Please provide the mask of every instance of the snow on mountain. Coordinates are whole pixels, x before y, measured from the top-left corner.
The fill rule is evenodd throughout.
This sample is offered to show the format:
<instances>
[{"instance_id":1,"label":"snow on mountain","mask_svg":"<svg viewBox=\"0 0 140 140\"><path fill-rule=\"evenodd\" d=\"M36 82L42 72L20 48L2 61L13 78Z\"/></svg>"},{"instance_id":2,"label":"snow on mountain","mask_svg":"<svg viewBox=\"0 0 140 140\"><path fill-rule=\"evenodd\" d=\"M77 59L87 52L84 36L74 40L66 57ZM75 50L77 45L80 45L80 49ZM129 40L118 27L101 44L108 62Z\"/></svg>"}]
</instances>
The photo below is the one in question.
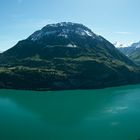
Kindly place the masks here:
<instances>
[{"instance_id":1,"label":"snow on mountain","mask_svg":"<svg viewBox=\"0 0 140 140\"><path fill-rule=\"evenodd\" d=\"M112 44L117 48L122 48L131 46L133 43L133 42L128 43L124 43L116 41L116 42Z\"/></svg>"},{"instance_id":2,"label":"snow on mountain","mask_svg":"<svg viewBox=\"0 0 140 140\"><path fill-rule=\"evenodd\" d=\"M130 46L133 47L136 49L140 48L140 41L136 43L134 43Z\"/></svg>"},{"instance_id":3,"label":"snow on mountain","mask_svg":"<svg viewBox=\"0 0 140 140\"><path fill-rule=\"evenodd\" d=\"M68 44L67 47L77 48L75 47L78 47L74 44Z\"/></svg>"},{"instance_id":4,"label":"snow on mountain","mask_svg":"<svg viewBox=\"0 0 140 140\"><path fill-rule=\"evenodd\" d=\"M40 31L35 32L31 37L31 40L34 41L41 39L43 36L47 36L48 34L48 36L56 33L56 31L50 31L46 32Z\"/></svg>"},{"instance_id":5,"label":"snow on mountain","mask_svg":"<svg viewBox=\"0 0 140 140\"><path fill-rule=\"evenodd\" d=\"M87 36L89 37L96 38L100 39L100 37L92 32L91 30L84 26L85 25L75 23L67 22L63 22L61 23L53 24L49 24L45 26L45 27L38 31L37 31L30 36L29 39L33 41L36 41L41 39L46 36L54 35L56 36L68 38L70 34L74 34L73 33L78 35L80 36L87 37Z\"/></svg>"}]
</instances>

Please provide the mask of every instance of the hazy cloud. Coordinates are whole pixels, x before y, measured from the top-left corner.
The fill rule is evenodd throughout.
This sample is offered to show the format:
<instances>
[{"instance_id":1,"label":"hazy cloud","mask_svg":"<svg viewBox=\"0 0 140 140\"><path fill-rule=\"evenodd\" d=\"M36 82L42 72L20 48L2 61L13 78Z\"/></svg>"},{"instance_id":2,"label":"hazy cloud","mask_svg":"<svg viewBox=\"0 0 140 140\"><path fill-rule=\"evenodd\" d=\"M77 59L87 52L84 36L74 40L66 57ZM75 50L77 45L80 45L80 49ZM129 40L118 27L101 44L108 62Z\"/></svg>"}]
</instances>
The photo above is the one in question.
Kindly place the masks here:
<instances>
[{"instance_id":1,"label":"hazy cloud","mask_svg":"<svg viewBox=\"0 0 140 140\"><path fill-rule=\"evenodd\" d=\"M120 32L115 32L116 34L125 35L130 35L134 33L131 32L119 31Z\"/></svg>"}]
</instances>

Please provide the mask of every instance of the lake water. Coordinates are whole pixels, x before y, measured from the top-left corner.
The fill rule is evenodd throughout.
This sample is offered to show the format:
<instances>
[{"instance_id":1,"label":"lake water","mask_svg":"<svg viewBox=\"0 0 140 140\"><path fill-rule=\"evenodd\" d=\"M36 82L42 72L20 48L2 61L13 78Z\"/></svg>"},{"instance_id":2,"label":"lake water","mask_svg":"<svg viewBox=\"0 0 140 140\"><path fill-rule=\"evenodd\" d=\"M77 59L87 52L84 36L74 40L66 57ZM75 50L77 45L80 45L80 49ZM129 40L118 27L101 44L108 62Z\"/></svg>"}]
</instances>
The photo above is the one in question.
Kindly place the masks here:
<instances>
[{"instance_id":1,"label":"lake water","mask_svg":"<svg viewBox=\"0 0 140 140\"><path fill-rule=\"evenodd\" d=\"M0 90L0 140L139 140L140 136L140 85L132 85L134 86L129 86L110 88L98 90L90 90L58 91L43 92L31 91L5 90Z\"/></svg>"}]
</instances>

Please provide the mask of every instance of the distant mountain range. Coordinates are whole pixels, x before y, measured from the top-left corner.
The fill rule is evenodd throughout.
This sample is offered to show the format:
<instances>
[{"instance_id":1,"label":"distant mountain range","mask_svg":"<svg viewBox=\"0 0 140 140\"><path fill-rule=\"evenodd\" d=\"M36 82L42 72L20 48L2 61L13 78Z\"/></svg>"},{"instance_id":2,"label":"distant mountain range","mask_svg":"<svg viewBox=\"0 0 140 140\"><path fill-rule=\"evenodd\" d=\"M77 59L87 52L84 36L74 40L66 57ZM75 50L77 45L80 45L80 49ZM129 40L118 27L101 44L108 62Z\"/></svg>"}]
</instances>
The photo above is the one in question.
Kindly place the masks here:
<instances>
[{"instance_id":1,"label":"distant mountain range","mask_svg":"<svg viewBox=\"0 0 140 140\"><path fill-rule=\"evenodd\" d=\"M127 57L117 49L116 49L114 45L101 36L97 35L84 25L75 23L67 22L61 22L63 23L50 24L35 32L30 36L26 39L18 42L15 46L4 52L0 56L0 88L30 89L37 90L48 90L81 89L85 89L102 88L112 86L122 85L127 84L136 83L140 82L140 75L139 68Z\"/></svg>"},{"instance_id":2,"label":"distant mountain range","mask_svg":"<svg viewBox=\"0 0 140 140\"><path fill-rule=\"evenodd\" d=\"M112 44L117 48L122 48L131 46L133 43L124 43L116 41L116 42Z\"/></svg>"},{"instance_id":3,"label":"distant mountain range","mask_svg":"<svg viewBox=\"0 0 140 140\"><path fill-rule=\"evenodd\" d=\"M119 50L127 56L137 64L140 65L140 42L136 42L138 43L133 43L132 45L125 47L120 47Z\"/></svg>"}]
</instances>

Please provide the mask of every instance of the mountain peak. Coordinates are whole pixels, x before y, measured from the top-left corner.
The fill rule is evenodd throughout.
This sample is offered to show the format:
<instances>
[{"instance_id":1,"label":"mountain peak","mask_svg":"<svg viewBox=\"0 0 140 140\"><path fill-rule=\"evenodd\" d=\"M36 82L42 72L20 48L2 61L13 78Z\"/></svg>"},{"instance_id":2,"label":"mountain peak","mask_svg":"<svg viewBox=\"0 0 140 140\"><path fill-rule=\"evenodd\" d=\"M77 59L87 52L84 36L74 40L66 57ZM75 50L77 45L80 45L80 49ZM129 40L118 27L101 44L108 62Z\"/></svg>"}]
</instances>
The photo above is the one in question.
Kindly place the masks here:
<instances>
[{"instance_id":1,"label":"mountain peak","mask_svg":"<svg viewBox=\"0 0 140 140\"><path fill-rule=\"evenodd\" d=\"M87 27L82 24L69 22L60 22L62 23L50 24L49 24L42 28L42 29L35 32L28 38L29 40L36 41L40 40L45 37L51 36L55 36L59 37L68 38L73 35L76 35L82 37L86 37L99 38L99 36L93 33L92 30L91 30Z\"/></svg>"},{"instance_id":2,"label":"mountain peak","mask_svg":"<svg viewBox=\"0 0 140 140\"><path fill-rule=\"evenodd\" d=\"M117 48L122 48L131 46L133 43L133 42L122 43L122 42L117 41L114 43L112 44Z\"/></svg>"},{"instance_id":3,"label":"mountain peak","mask_svg":"<svg viewBox=\"0 0 140 140\"><path fill-rule=\"evenodd\" d=\"M66 22L62 22L54 24L49 24L45 26L51 26L55 27L62 26L69 26L67 25L74 26L72 25L77 24L79 23ZM81 25L83 24L78 24Z\"/></svg>"}]
</instances>

